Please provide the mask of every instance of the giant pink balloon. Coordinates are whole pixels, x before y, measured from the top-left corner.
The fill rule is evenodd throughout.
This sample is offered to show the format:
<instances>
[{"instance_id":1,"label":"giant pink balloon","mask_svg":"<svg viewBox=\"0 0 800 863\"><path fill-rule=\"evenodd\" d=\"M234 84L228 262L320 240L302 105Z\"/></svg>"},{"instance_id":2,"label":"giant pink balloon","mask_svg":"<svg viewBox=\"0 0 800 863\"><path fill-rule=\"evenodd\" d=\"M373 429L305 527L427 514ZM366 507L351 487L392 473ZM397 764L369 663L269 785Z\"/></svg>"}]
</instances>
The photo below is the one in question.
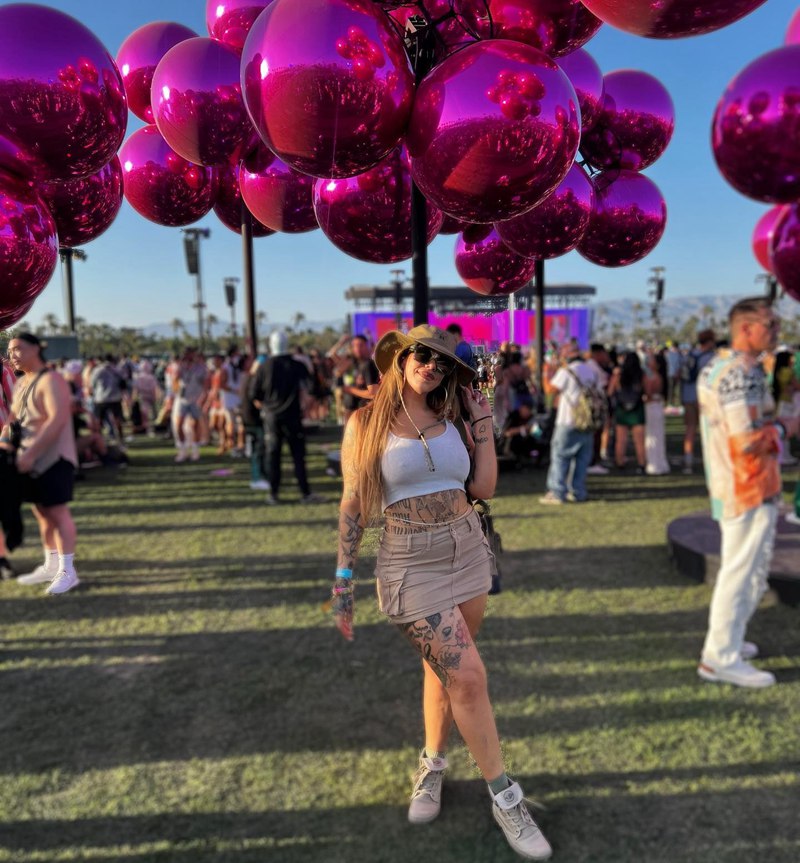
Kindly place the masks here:
<instances>
[{"instance_id":1,"label":"giant pink balloon","mask_svg":"<svg viewBox=\"0 0 800 863\"><path fill-rule=\"evenodd\" d=\"M317 177L346 177L362 173L386 157L399 142L407 128L414 95L414 78L399 34L371 0L275 0L256 20L246 41L242 58L242 82L247 107L263 141L289 166Z\"/></svg>"},{"instance_id":2,"label":"giant pink balloon","mask_svg":"<svg viewBox=\"0 0 800 863\"><path fill-rule=\"evenodd\" d=\"M655 162L667 147L674 131L674 105L665 87L653 76L637 70L618 70L604 77L604 95L600 111L594 124L581 138L581 154L594 166L601 169L616 167L640 171Z\"/></svg>"},{"instance_id":3,"label":"giant pink balloon","mask_svg":"<svg viewBox=\"0 0 800 863\"><path fill-rule=\"evenodd\" d=\"M470 227L470 223L463 222L450 216L444 215L442 225L438 234L445 235L452 235L460 233Z\"/></svg>"},{"instance_id":4,"label":"giant pink balloon","mask_svg":"<svg viewBox=\"0 0 800 863\"><path fill-rule=\"evenodd\" d=\"M13 304L6 307L0 307L0 332L8 329L16 324L24 318L33 306L34 300Z\"/></svg>"},{"instance_id":5,"label":"giant pink balloon","mask_svg":"<svg viewBox=\"0 0 800 863\"><path fill-rule=\"evenodd\" d=\"M770 248L773 271L779 282L787 294L796 300L800 302L800 205L794 204L784 208L776 224Z\"/></svg>"},{"instance_id":6,"label":"giant pink balloon","mask_svg":"<svg viewBox=\"0 0 800 863\"><path fill-rule=\"evenodd\" d=\"M568 54L588 42L603 23L578 0L488 0L490 15L482 16L480 32L483 38L510 39L528 44L543 51L552 57L560 57Z\"/></svg>"},{"instance_id":7,"label":"giant pink balloon","mask_svg":"<svg viewBox=\"0 0 800 863\"><path fill-rule=\"evenodd\" d=\"M252 128L241 94L239 57L233 49L211 38L197 37L182 42L170 49L157 66L153 77L152 102L156 125L166 141L175 151L189 161L210 167L226 162L235 161L247 154L252 145Z\"/></svg>"},{"instance_id":8,"label":"giant pink balloon","mask_svg":"<svg viewBox=\"0 0 800 863\"><path fill-rule=\"evenodd\" d=\"M716 108L712 129L712 145L717 165L727 181L741 193L757 200L770 203L792 203L800 198L800 45L789 45L763 55L740 72L728 86Z\"/></svg>"},{"instance_id":9,"label":"giant pink balloon","mask_svg":"<svg viewBox=\"0 0 800 863\"><path fill-rule=\"evenodd\" d=\"M507 221L495 223L495 228L502 241L513 251L526 257L549 259L561 256L574 249L585 233L594 204L594 187L584 170L579 165L573 165L566 177L554 192L544 201L526 213Z\"/></svg>"},{"instance_id":10,"label":"giant pink balloon","mask_svg":"<svg viewBox=\"0 0 800 863\"><path fill-rule=\"evenodd\" d=\"M659 189L649 178L632 171L613 171L599 173L594 179L595 189L595 203L586 232L577 247L580 254L589 261L605 267L626 266L642 259L653 250L662 237L666 224L666 205Z\"/></svg>"},{"instance_id":11,"label":"giant pink balloon","mask_svg":"<svg viewBox=\"0 0 800 863\"><path fill-rule=\"evenodd\" d=\"M88 176L106 165L117 151L124 137L128 113L122 79L112 57L99 40L81 23L60 11L32 4L11 4L0 7L0 167L40 180L65 179Z\"/></svg>"},{"instance_id":12,"label":"giant pink balloon","mask_svg":"<svg viewBox=\"0 0 800 863\"><path fill-rule=\"evenodd\" d=\"M568 77L574 88L578 97L581 116L581 124L582 132L589 130L597 120L601 109L604 92L604 79L599 66L590 54L585 49L578 49L568 55L558 59L558 64Z\"/></svg>"},{"instance_id":13,"label":"giant pink balloon","mask_svg":"<svg viewBox=\"0 0 800 863\"><path fill-rule=\"evenodd\" d=\"M786 208L785 206L776 206L764 213L758 221L753 232L752 247L755 258L767 272L774 273L770 256L770 249L775 231L776 223Z\"/></svg>"},{"instance_id":14,"label":"giant pink balloon","mask_svg":"<svg viewBox=\"0 0 800 863\"><path fill-rule=\"evenodd\" d=\"M8 313L33 301L47 284L55 269L58 257L58 243L55 223L44 201L30 185L12 176L0 174L0 309Z\"/></svg>"},{"instance_id":15,"label":"giant pink balloon","mask_svg":"<svg viewBox=\"0 0 800 863\"><path fill-rule=\"evenodd\" d=\"M636 35L662 39L698 35L716 30L735 22L763 4L767 0L581 0L589 9L602 20L615 27Z\"/></svg>"},{"instance_id":16,"label":"giant pink balloon","mask_svg":"<svg viewBox=\"0 0 800 863\"><path fill-rule=\"evenodd\" d=\"M121 73L130 110L138 117L148 123L155 123L151 105L151 87L153 75L156 67L167 51L180 42L198 36L193 30L178 23L158 21L143 25L128 36L119 48L117 55L117 64Z\"/></svg>"},{"instance_id":17,"label":"giant pink balloon","mask_svg":"<svg viewBox=\"0 0 800 863\"><path fill-rule=\"evenodd\" d=\"M313 200L314 179L308 175L294 171L262 145L258 150L244 161L239 179L242 195L247 206L257 219L274 230L289 233L301 233L316 229L318 225L314 211Z\"/></svg>"},{"instance_id":18,"label":"giant pink balloon","mask_svg":"<svg viewBox=\"0 0 800 863\"><path fill-rule=\"evenodd\" d=\"M206 23L209 35L232 48L241 55L245 40L253 24L258 16L273 0L206 0Z\"/></svg>"},{"instance_id":19,"label":"giant pink balloon","mask_svg":"<svg viewBox=\"0 0 800 863\"><path fill-rule=\"evenodd\" d=\"M455 249L455 264L457 272L467 286L477 293L490 296L499 295L508 295L525 286L533 278L536 260L516 254L503 243L495 229L490 225L473 225L458 236Z\"/></svg>"},{"instance_id":20,"label":"giant pink balloon","mask_svg":"<svg viewBox=\"0 0 800 863\"><path fill-rule=\"evenodd\" d=\"M219 184L217 196L213 209L217 216L224 225L233 231L241 234L242 227L243 203L240 185L240 167L231 165L224 165L217 169ZM264 225L254 216L252 220L252 229L253 237L263 237L271 235L276 232Z\"/></svg>"},{"instance_id":21,"label":"giant pink balloon","mask_svg":"<svg viewBox=\"0 0 800 863\"><path fill-rule=\"evenodd\" d=\"M800 8L794 13L787 30L785 37L785 44L800 44Z\"/></svg>"},{"instance_id":22,"label":"giant pink balloon","mask_svg":"<svg viewBox=\"0 0 800 863\"><path fill-rule=\"evenodd\" d=\"M511 218L532 208L554 190L569 171L580 139L580 120L576 92L557 64L535 48L505 40L490 40L468 46L440 63L419 85L408 138L413 178L428 199L447 214L469 222L487 223Z\"/></svg>"},{"instance_id":23,"label":"giant pink balloon","mask_svg":"<svg viewBox=\"0 0 800 863\"><path fill-rule=\"evenodd\" d=\"M216 170L190 163L170 148L153 124L136 131L124 144L120 152L120 159L123 170L125 197L135 210L151 221L168 226L183 226L195 222L210 211L217 195L218 181Z\"/></svg>"},{"instance_id":24,"label":"giant pink balloon","mask_svg":"<svg viewBox=\"0 0 800 863\"><path fill-rule=\"evenodd\" d=\"M91 242L102 234L114 221L121 207L123 198L123 186L122 169L119 159L116 155L109 164L87 178L56 182L40 183L39 190L55 220L60 246L72 248Z\"/></svg>"},{"instance_id":25,"label":"giant pink balloon","mask_svg":"<svg viewBox=\"0 0 800 863\"><path fill-rule=\"evenodd\" d=\"M379 165L356 177L343 179L317 179L314 188L314 206L318 223L325 234L337 248L360 260L376 263L389 264L410 258L412 253L411 226L411 180L407 154L404 147L399 147ZM428 243L435 237L442 223L443 215L433 207L428 207L427 218Z\"/></svg>"}]
</instances>

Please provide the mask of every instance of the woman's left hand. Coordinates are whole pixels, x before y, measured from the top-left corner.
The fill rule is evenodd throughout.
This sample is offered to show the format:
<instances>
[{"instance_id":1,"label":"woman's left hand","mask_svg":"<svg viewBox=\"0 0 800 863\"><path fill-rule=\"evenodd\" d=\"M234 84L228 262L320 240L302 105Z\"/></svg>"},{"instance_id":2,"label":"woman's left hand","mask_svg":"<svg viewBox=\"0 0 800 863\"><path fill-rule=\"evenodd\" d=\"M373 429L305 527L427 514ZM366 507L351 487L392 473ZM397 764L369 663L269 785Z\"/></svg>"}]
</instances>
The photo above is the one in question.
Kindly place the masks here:
<instances>
[{"instance_id":1,"label":"woman's left hand","mask_svg":"<svg viewBox=\"0 0 800 863\"><path fill-rule=\"evenodd\" d=\"M479 390L474 389L469 386L462 386L462 393L464 405L468 412L471 422L492 413L488 398Z\"/></svg>"}]
</instances>

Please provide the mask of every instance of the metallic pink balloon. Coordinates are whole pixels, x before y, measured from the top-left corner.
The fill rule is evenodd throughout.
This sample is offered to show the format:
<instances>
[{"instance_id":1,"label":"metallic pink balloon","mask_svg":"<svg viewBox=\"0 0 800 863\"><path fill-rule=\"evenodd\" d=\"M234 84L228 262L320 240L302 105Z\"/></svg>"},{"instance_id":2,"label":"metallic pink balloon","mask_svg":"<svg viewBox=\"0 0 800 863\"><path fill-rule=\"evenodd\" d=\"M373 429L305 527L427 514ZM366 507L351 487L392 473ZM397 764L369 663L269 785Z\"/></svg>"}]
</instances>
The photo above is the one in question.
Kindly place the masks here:
<instances>
[{"instance_id":1,"label":"metallic pink balloon","mask_svg":"<svg viewBox=\"0 0 800 863\"><path fill-rule=\"evenodd\" d=\"M206 0L206 23L209 35L232 48L240 55L249 32L258 16L273 0Z\"/></svg>"},{"instance_id":2,"label":"metallic pink balloon","mask_svg":"<svg viewBox=\"0 0 800 863\"><path fill-rule=\"evenodd\" d=\"M582 0L585 6L606 23L635 35L664 39L698 35L716 30L735 22L763 4L767 0Z\"/></svg>"},{"instance_id":3,"label":"metallic pink balloon","mask_svg":"<svg viewBox=\"0 0 800 863\"><path fill-rule=\"evenodd\" d=\"M243 162L239 178L242 195L249 209L259 221L276 231L291 233L302 233L318 228L313 202L314 177L292 170L263 145Z\"/></svg>"},{"instance_id":4,"label":"metallic pink balloon","mask_svg":"<svg viewBox=\"0 0 800 863\"><path fill-rule=\"evenodd\" d=\"M0 7L0 167L40 180L57 180L88 176L106 165L117 151L124 137L128 114L122 79L112 57L99 40L81 23L62 12L42 6L16 3Z\"/></svg>"},{"instance_id":5,"label":"metallic pink balloon","mask_svg":"<svg viewBox=\"0 0 800 863\"><path fill-rule=\"evenodd\" d=\"M156 125L166 141L177 153L193 163L211 167L226 162L236 162L248 152L252 137L252 128L241 94L239 57L233 49L211 38L197 37L182 42L170 49L159 63L153 75L152 102Z\"/></svg>"},{"instance_id":6,"label":"metallic pink balloon","mask_svg":"<svg viewBox=\"0 0 800 863\"><path fill-rule=\"evenodd\" d=\"M581 124L582 132L589 130L597 121L602 105L604 90L604 79L599 66L590 54L583 49L578 49L568 55L558 59L558 64L568 77L574 88L578 97L581 115Z\"/></svg>"},{"instance_id":7,"label":"metallic pink balloon","mask_svg":"<svg viewBox=\"0 0 800 863\"><path fill-rule=\"evenodd\" d=\"M792 203L800 198L800 45L789 45L767 53L750 64L731 81L716 108L712 128L712 145L717 165L727 181L741 193L757 200L770 203Z\"/></svg>"},{"instance_id":8,"label":"metallic pink balloon","mask_svg":"<svg viewBox=\"0 0 800 863\"><path fill-rule=\"evenodd\" d=\"M758 221L753 232L752 247L755 258L767 272L774 273L770 256L770 249L774 235L777 222L787 206L776 206L764 213Z\"/></svg>"},{"instance_id":9,"label":"metallic pink balloon","mask_svg":"<svg viewBox=\"0 0 800 863\"><path fill-rule=\"evenodd\" d=\"M525 43L541 50L552 57L560 57L568 54L581 46L591 39L602 25L601 21L578 0L488 0L490 14L482 17L480 29L483 38L508 39Z\"/></svg>"},{"instance_id":10,"label":"metallic pink balloon","mask_svg":"<svg viewBox=\"0 0 800 863\"><path fill-rule=\"evenodd\" d=\"M447 215L444 215L442 225L439 231L439 235L452 235L460 233L470 227L470 223L464 222Z\"/></svg>"},{"instance_id":11,"label":"metallic pink balloon","mask_svg":"<svg viewBox=\"0 0 800 863\"><path fill-rule=\"evenodd\" d=\"M190 163L170 148L153 124L136 131L124 144L120 152L120 159L123 170L125 197L134 209L149 220L165 226L184 226L195 222L210 211L217 195L218 181L216 170Z\"/></svg>"},{"instance_id":12,"label":"metallic pink balloon","mask_svg":"<svg viewBox=\"0 0 800 863\"><path fill-rule=\"evenodd\" d=\"M121 207L123 198L123 186L122 169L119 159L116 155L107 166L87 178L57 182L40 183L39 191L55 220L60 246L72 248L86 244L100 236L114 221Z\"/></svg>"},{"instance_id":13,"label":"metallic pink balloon","mask_svg":"<svg viewBox=\"0 0 800 863\"><path fill-rule=\"evenodd\" d=\"M314 186L314 207L318 223L325 234L337 248L360 260L374 263L389 264L410 258L412 253L411 236L411 180L407 153L404 147L398 147L379 165L356 177L343 179L317 179ZM444 216L435 207L429 206L427 217L427 236L429 242L437 235Z\"/></svg>"},{"instance_id":14,"label":"metallic pink balloon","mask_svg":"<svg viewBox=\"0 0 800 863\"><path fill-rule=\"evenodd\" d=\"M511 250L503 243L494 227L490 225L473 225L458 236L455 249L455 264L457 272L467 286L477 293L489 296L510 294L523 287L533 278L536 263L534 259L521 256Z\"/></svg>"},{"instance_id":15,"label":"metallic pink balloon","mask_svg":"<svg viewBox=\"0 0 800 863\"><path fill-rule=\"evenodd\" d=\"M243 201L240 185L240 170L238 166L227 165L218 167L219 187L216 201L213 208L216 215L225 226L237 233L241 234ZM276 232L263 224L253 215L252 225L253 237L262 237L271 235Z\"/></svg>"},{"instance_id":16,"label":"metallic pink balloon","mask_svg":"<svg viewBox=\"0 0 800 863\"><path fill-rule=\"evenodd\" d=\"M15 177L0 174L0 310L8 313L32 302L45 287L54 272L58 258L58 243L55 223L44 201L30 185Z\"/></svg>"},{"instance_id":17,"label":"metallic pink balloon","mask_svg":"<svg viewBox=\"0 0 800 863\"><path fill-rule=\"evenodd\" d=\"M787 29L786 35L784 40L785 44L800 44L800 8L794 13L794 14Z\"/></svg>"},{"instance_id":18,"label":"metallic pink balloon","mask_svg":"<svg viewBox=\"0 0 800 863\"><path fill-rule=\"evenodd\" d=\"M468 222L486 223L508 219L527 211L548 196L565 177L573 161L580 137L580 117L575 90L557 64L536 48L504 40L491 40L468 46L442 62L419 85L407 141L412 160L412 176L428 200L448 214Z\"/></svg>"},{"instance_id":19,"label":"metallic pink balloon","mask_svg":"<svg viewBox=\"0 0 800 863\"><path fill-rule=\"evenodd\" d=\"M581 155L594 166L601 169L620 168L640 171L656 161L670 142L674 129L674 105L665 87L653 76L637 70L618 70L604 77L604 96L599 114L591 129L581 137Z\"/></svg>"},{"instance_id":20,"label":"metallic pink balloon","mask_svg":"<svg viewBox=\"0 0 800 863\"><path fill-rule=\"evenodd\" d=\"M595 203L586 232L577 247L579 253L588 260L596 264L607 267L625 266L640 260L652 251L661 239L666 225L666 205L659 189L649 178L635 172L610 170L599 174L594 178L595 190Z\"/></svg>"},{"instance_id":21,"label":"metallic pink balloon","mask_svg":"<svg viewBox=\"0 0 800 863\"><path fill-rule=\"evenodd\" d=\"M784 208L775 228L770 248L771 259L773 271L779 282L788 295L800 302L800 205L794 204Z\"/></svg>"},{"instance_id":22,"label":"metallic pink balloon","mask_svg":"<svg viewBox=\"0 0 800 863\"><path fill-rule=\"evenodd\" d=\"M33 306L34 301L33 300L5 307L0 307L0 332L9 329L24 318Z\"/></svg>"},{"instance_id":23,"label":"metallic pink balloon","mask_svg":"<svg viewBox=\"0 0 800 863\"><path fill-rule=\"evenodd\" d=\"M579 165L573 165L566 177L554 192L544 201L526 213L511 220L495 223L495 228L500 238L512 251L524 256L540 259L556 258L576 248L587 228L594 204L594 186L584 170Z\"/></svg>"},{"instance_id":24,"label":"metallic pink balloon","mask_svg":"<svg viewBox=\"0 0 800 863\"><path fill-rule=\"evenodd\" d=\"M371 0L275 0L256 20L245 44L242 59L242 81L246 105L263 141L290 167L316 177L347 177L362 173L384 159L400 141L407 128L414 96L414 78L399 34Z\"/></svg>"},{"instance_id":25,"label":"metallic pink balloon","mask_svg":"<svg viewBox=\"0 0 800 863\"><path fill-rule=\"evenodd\" d=\"M147 24L139 28L129 35L119 48L116 61L121 74L130 110L138 117L148 123L155 123L151 105L151 84L155 68L166 53L178 43L198 36L193 30L178 23L157 21Z\"/></svg>"}]
</instances>

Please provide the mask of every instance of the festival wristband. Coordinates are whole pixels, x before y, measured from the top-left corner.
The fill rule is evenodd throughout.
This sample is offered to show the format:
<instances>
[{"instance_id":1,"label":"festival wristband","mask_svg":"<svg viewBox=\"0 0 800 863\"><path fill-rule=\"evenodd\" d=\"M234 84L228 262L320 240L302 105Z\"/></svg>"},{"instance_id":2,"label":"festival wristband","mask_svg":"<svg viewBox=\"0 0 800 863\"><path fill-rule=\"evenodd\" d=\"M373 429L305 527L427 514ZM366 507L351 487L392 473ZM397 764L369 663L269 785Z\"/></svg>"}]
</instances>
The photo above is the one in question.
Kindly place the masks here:
<instances>
[{"instance_id":1,"label":"festival wristband","mask_svg":"<svg viewBox=\"0 0 800 863\"><path fill-rule=\"evenodd\" d=\"M336 570L335 577L338 578L351 579L353 575L353 569L339 568Z\"/></svg>"},{"instance_id":2,"label":"festival wristband","mask_svg":"<svg viewBox=\"0 0 800 863\"><path fill-rule=\"evenodd\" d=\"M471 421L471 425L473 425L473 426L478 423L487 419L493 419L493 415L486 415L482 417L475 420Z\"/></svg>"}]
</instances>

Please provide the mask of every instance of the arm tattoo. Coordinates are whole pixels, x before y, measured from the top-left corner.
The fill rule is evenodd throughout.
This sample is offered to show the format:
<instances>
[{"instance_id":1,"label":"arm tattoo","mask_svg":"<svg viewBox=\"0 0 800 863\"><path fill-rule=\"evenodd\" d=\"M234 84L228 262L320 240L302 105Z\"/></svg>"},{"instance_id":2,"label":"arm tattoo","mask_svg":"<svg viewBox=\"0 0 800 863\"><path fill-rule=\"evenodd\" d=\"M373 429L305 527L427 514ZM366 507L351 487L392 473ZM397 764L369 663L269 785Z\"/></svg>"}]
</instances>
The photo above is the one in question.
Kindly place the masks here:
<instances>
[{"instance_id":1,"label":"arm tattoo","mask_svg":"<svg viewBox=\"0 0 800 863\"><path fill-rule=\"evenodd\" d=\"M361 512L353 516L346 512L341 514L340 521L340 536L338 565L342 568L352 569L357 558L358 550L364 530L361 520Z\"/></svg>"},{"instance_id":2,"label":"arm tattoo","mask_svg":"<svg viewBox=\"0 0 800 863\"><path fill-rule=\"evenodd\" d=\"M446 688L453 683L453 676L460 668L463 653L471 647L472 643L464 619L452 610L443 614L435 614L424 619L399 625L401 631L432 669Z\"/></svg>"}]
</instances>

